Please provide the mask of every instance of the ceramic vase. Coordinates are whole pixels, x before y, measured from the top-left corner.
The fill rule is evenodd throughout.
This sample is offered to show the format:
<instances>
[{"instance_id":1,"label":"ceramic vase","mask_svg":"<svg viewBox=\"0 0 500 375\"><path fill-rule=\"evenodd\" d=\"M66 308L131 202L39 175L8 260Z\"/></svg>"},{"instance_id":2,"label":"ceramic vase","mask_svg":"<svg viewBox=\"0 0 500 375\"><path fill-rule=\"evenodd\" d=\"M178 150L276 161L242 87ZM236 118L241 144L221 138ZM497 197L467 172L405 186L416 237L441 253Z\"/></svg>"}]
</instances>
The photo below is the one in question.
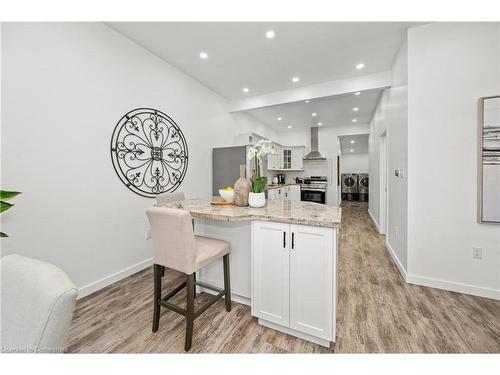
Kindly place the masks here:
<instances>
[{"instance_id":1,"label":"ceramic vase","mask_svg":"<svg viewBox=\"0 0 500 375\"><path fill-rule=\"evenodd\" d=\"M249 202L250 185L246 177L246 165L240 165L240 178L236 182L234 186L234 201L237 206L248 206Z\"/></svg>"},{"instance_id":2,"label":"ceramic vase","mask_svg":"<svg viewBox=\"0 0 500 375\"><path fill-rule=\"evenodd\" d=\"M265 192L257 193L250 192L249 195L248 202L250 206L250 207L257 208L264 207L266 202L265 197Z\"/></svg>"}]
</instances>

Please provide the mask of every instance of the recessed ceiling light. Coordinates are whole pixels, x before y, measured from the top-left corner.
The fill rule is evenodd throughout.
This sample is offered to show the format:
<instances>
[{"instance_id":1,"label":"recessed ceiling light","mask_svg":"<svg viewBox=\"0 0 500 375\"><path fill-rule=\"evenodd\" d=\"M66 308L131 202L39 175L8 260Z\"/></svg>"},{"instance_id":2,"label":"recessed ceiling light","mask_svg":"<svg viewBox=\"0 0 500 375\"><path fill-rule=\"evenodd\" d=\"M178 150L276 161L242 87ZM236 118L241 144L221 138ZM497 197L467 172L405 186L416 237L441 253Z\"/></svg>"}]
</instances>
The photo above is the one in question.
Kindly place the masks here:
<instances>
[{"instance_id":1,"label":"recessed ceiling light","mask_svg":"<svg viewBox=\"0 0 500 375\"><path fill-rule=\"evenodd\" d=\"M295 83L300 81L300 78L298 77L293 77L292 79L292 83L293 81Z\"/></svg>"},{"instance_id":2,"label":"recessed ceiling light","mask_svg":"<svg viewBox=\"0 0 500 375\"><path fill-rule=\"evenodd\" d=\"M322 123L320 122L317 123L318 126L322 126Z\"/></svg>"},{"instance_id":3,"label":"recessed ceiling light","mask_svg":"<svg viewBox=\"0 0 500 375\"><path fill-rule=\"evenodd\" d=\"M353 110L354 112L355 110L355 112L359 110L359 108L358 107L354 107Z\"/></svg>"},{"instance_id":4,"label":"recessed ceiling light","mask_svg":"<svg viewBox=\"0 0 500 375\"><path fill-rule=\"evenodd\" d=\"M314 112L315 113L312 113L313 118L314 117L318 115Z\"/></svg>"},{"instance_id":5,"label":"recessed ceiling light","mask_svg":"<svg viewBox=\"0 0 500 375\"><path fill-rule=\"evenodd\" d=\"M277 120L280 121L282 120L282 117L278 117Z\"/></svg>"},{"instance_id":6,"label":"recessed ceiling light","mask_svg":"<svg viewBox=\"0 0 500 375\"><path fill-rule=\"evenodd\" d=\"M309 100L305 100L305 103L309 103Z\"/></svg>"},{"instance_id":7,"label":"recessed ceiling light","mask_svg":"<svg viewBox=\"0 0 500 375\"><path fill-rule=\"evenodd\" d=\"M353 140L351 140L350 143L353 144L356 142Z\"/></svg>"},{"instance_id":8,"label":"recessed ceiling light","mask_svg":"<svg viewBox=\"0 0 500 375\"><path fill-rule=\"evenodd\" d=\"M199 55L201 59L206 59L208 58L208 54L205 52L201 52Z\"/></svg>"},{"instance_id":9,"label":"recessed ceiling light","mask_svg":"<svg viewBox=\"0 0 500 375\"><path fill-rule=\"evenodd\" d=\"M292 127L292 125L290 125L289 124L288 129L291 129Z\"/></svg>"},{"instance_id":10,"label":"recessed ceiling light","mask_svg":"<svg viewBox=\"0 0 500 375\"><path fill-rule=\"evenodd\" d=\"M270 39L274 38L275 36L275 32L272 30L268 30L266 33L266 37Z\"/></svg>"},{"instance_id":11,"label":"recessed ceiling light","mask_svg":"<svg viewBox=\"0 0 500 375\"><path fill-rule=\"evenodd\" d=\"M357 119L352 119L352 122L355 122L353 123L357 122Z\"/></svg>"},{"instance_id":12,"label":"recessed ceiling light","mask_svg":"<svg viewBox=\"0 0 500 375\"><path fill-rule=\"evenodd\" d=\"M247 87L245 87L241 90L246 93L250 91L249 90Z\"/></svg>"},{"instance_id":13,"label":"recessed ceiling light","mask_svg":"<svg viewBox=\"0 0 500 375\"><path fill-rule=\"evenodd\" d=\"M351 154L353 151L354 153L354 149L350 149Z\"/></svg>"},{"instance_id":14,"label":"recessed ceiling light","mask_svg":"<svg viewBox=\"0 0 500 375\"><path fill-rule=\"evenodd\" d=\"M364 63L359 63L356 65L356 69L360 70L364 68Z\"/></svg>"},{"instance_id":15,"label":"recessed ceiling light","mask_svg":"<svg viewBox=\"0 0 500 375\"><path fill-rule=\"evenodd\" d=\"M358 96L359 95L362 93L358 91L359 92L355 92L354 95Z\"/></svg>"}]
</instances>

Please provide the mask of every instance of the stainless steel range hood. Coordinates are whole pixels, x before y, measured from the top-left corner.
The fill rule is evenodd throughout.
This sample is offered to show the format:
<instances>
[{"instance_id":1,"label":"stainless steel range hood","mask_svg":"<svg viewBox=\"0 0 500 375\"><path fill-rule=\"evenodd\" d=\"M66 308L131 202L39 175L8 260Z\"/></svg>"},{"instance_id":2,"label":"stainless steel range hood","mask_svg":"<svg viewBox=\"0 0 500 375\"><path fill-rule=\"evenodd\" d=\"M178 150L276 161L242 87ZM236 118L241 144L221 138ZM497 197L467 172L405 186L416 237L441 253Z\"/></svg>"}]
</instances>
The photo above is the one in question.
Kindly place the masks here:
<instances>
[{"instance_id":1,"label":"stainless steel range hood","mask_svg":"<svg viewBox=\"0 0 500 375\"><path fill-rule=\"evenodd\" d=\"M304 156L303 160L326 160L326 158L321 155L318 149L318 127L311 127L311 150L308 154Z\"/></svg>"}]
</instances>

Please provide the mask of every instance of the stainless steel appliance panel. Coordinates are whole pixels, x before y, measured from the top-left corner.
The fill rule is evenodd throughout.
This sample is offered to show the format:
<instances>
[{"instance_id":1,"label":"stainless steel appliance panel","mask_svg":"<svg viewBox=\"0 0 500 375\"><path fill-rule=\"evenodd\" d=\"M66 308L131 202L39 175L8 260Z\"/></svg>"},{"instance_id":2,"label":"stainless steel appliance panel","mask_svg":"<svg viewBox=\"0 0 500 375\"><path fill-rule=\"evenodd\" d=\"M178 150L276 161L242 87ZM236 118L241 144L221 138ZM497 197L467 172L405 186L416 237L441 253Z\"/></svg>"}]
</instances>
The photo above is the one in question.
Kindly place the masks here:
<instances>
[{"instance_id":1,"label":"stainless steel appliance panel","mask_svg":"<svg viewBox=\"0 0 500 375\"><path fill-rule=\"evenodd\" d=\"M247 165L247 178L249 171L249 164L247 160L247 150L248 146L235 146L231 147L214 148L212 154L212 193L215 197L219 195L219 189L229 186L234 186L235 182L239 179L239 165Z\"/></svg>"}]
</instances>

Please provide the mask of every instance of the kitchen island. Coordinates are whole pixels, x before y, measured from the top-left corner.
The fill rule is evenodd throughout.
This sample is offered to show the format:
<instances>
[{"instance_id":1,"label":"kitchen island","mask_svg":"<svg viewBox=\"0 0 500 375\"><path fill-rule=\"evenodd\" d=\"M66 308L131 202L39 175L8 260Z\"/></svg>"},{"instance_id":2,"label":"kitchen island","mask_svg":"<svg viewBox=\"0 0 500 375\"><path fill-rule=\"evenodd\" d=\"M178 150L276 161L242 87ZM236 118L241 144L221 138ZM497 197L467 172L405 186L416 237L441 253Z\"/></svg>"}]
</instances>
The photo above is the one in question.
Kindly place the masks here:
<instances>
[{"instance_id":1,"label":"kitchen island","mask_svg":"<svg viewBox=\"0 0 500 375\"><path fill-rule=\"evenodd\" d=\"M341 219L341 208L311 202L276 200L268 200L265 207L259 208L228 206L212 206L209 199L193 199L179 202L179 208L189 211L195 220L195 234L222 239L230 242L232 246L230 257L231 288L234 301L250 305L252 315L257 317L262 325L326 346L335 340L338 245L338 232ZM222 263L216 262L198 272L197 277L199 281L217 286L222 286Z\"/></svg>"}]
</instances>

